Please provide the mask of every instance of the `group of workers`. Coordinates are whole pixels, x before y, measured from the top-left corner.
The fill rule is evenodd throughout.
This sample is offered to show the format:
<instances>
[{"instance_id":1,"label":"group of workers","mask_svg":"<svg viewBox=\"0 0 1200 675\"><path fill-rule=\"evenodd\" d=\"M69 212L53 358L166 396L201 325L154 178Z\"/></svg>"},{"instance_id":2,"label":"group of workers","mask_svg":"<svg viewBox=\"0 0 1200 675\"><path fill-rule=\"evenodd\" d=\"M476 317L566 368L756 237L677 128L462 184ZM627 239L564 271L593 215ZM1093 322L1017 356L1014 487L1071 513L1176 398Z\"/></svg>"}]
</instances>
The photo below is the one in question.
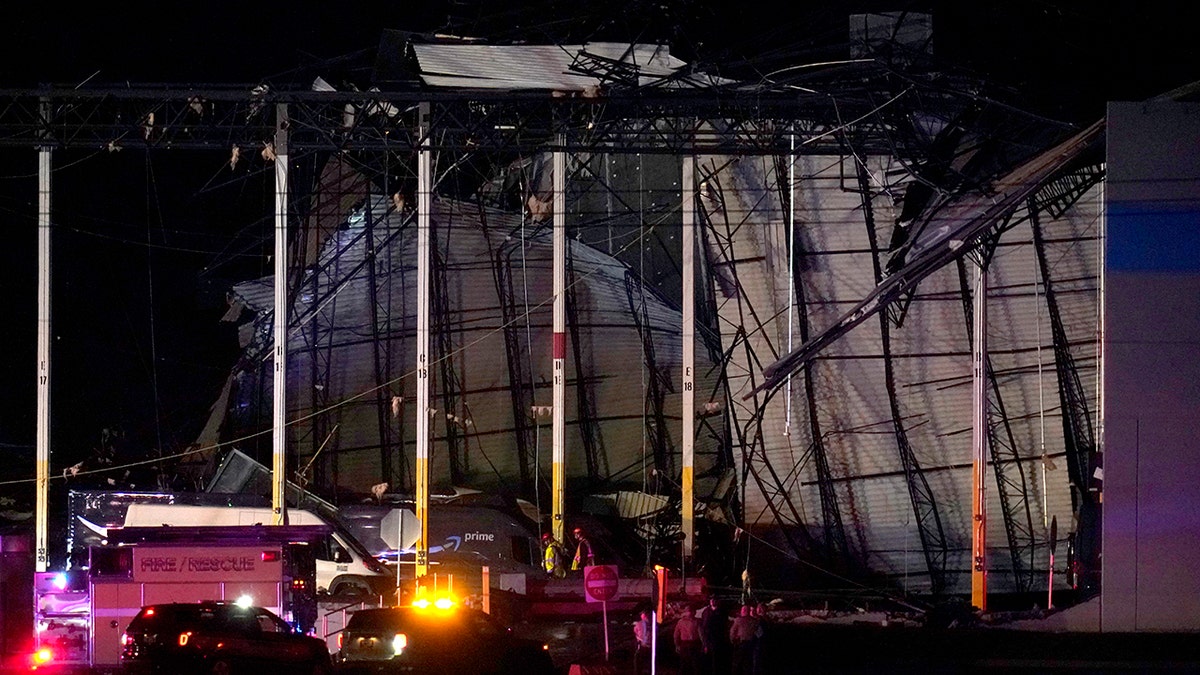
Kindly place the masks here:
<instances>
[{"instance_id":1,"label":"group of workers","mask_svg":"<svg viewBox=\"0 0 1200 675\"><path fill-rule=\"evenodd\" d=\"M543 567L547 576L554 578L563 578L567 577L566 556L566 549L563 543L556 540L550 532L542 534L543 556ZM574 537L574 555L570 563L570 571L580 571L585 567L595 565L595 551L590 541L581 527L575 527L572 533Z\"/></svg>"},{"instance_id":2,"label":"group of workers","mask_svg":"<svg viewBox=\"0 0 1200 675\"><path fill-rule=\"evenodd\" d=\"M767 631L766 604L742 604L731 622L716 597L712 597L698 618L689 610L678 622L673 633L676 650L679 655L681 675L692 673L756 675L765 671L764 638Z\"/></svg>"},{"instance_id":3,"label":"group of workers","mask_svg":"<svg viewBox=\"0 0 1200 675\"><path fill-rule=\"evenodd\" d=\"M731 622L714 596L698 617L690 608L677 622L672 631L673 640L679 660L679 674L721 675L731 672L735 675L749 675L763 672L763 639L766 626L766 605L754 602L749 587L749 575L743 574L743 605ZM566 578L568 574L566 546L547 532L542 535L544 572L551 578ZM572 529L574 553L570 560L569 572L577 572L596 564L595 549L581 526ZM652 616L647 609L633 626L636 640L635 667L640 674L645 668L649 654Z\"/></svg>"},{"instance_id":4,"label":"group of workers","mask_svg":"<svg viewBox=\"0 0 1200 675\"><path fill-rule=\"evenodd\" d=\"M767 627L765 604L743 605L731 622L715 597L711 599L698 618L690 606L676 621L671 633L678 661L678 674L686 675L757 675L766 671L765 638ZM649 672L652 638L651 624L655 619L649 610L644 610L634 625L635 646L634 669L637 674Z\"/></svg>"}]
</instances>

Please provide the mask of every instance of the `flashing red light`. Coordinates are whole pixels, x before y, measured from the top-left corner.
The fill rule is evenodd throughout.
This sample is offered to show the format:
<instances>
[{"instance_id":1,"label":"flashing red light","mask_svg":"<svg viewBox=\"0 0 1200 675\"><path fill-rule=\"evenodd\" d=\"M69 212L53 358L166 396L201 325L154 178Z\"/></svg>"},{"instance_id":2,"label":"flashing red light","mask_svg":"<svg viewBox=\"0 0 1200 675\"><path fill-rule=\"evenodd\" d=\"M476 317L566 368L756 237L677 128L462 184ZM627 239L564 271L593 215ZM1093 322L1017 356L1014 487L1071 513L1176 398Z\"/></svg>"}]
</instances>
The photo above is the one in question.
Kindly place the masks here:
<instances>
[{"instance_id":1,"label":"flashing red light","mask_svg":"<svg viewBox=\"0 0 1200 675\"><path fill-rule=\"evenodd\" d=\"M49 663L53 660L54 656L53 651L49 648L41 648L34 653L32 658L34 666L35 667Z\"/></svg>"},{"instance_id":2,"label":"flashing red light","mask_svg":"<svg viewBox=\"0 0 1200 675\"><path fill-rule=\"evenodd\" d=\"M145 616L153 616L155 613L155 609L154 607L150 607L145 610Z\"/></svg>"},{"instance_id":3,"label":"flashing red light","mask_svg":"<svg viewBox=\"0 0 1200 675\"><path fill-rule=\"evenodd\" d=\"M280 560L280 551L263 551L261 554L261 560L264 562L276 562Z\"/></svg>"},{"instance_id":4,"label":"flashing red light","mask_svg":"<svg viewBox=\"0 0 1200 675\"><path fill-rule=\"evenodd\" d=\"M343 648L344 642L344 634L340 633L337 636L337 646L340 651Z\"/></svg>"}]
</instances>

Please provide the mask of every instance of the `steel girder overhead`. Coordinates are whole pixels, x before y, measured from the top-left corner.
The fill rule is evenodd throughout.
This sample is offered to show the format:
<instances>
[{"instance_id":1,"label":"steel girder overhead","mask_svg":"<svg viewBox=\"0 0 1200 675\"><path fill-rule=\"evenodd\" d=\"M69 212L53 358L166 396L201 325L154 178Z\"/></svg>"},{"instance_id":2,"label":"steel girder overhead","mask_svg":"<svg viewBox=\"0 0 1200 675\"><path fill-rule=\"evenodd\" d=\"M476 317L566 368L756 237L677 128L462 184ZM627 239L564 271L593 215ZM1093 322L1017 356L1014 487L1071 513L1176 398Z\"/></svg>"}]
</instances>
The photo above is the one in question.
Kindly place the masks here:
<instances>
[{"instance_id":1,"label":"steel girder overhead","mask_svg":"<svg viewBox=\"0 0 1200 675\"><path fill-rule=\"evenodd\" d=\"M799 152L820 153L838 147L837 135L848 120L867 119L892 106L901 106L921 95L915 84L881 104L875 97L892 86L885 69L866 67L829 84L830 92L801 92L759 87L724 86L705 89L615 91L598 98L560 97L538 92L450 91L445 90L344 92L205 87L157 88L55 88L0 90L0 147L22 148L159 149L261 150L274 136L274 106L288 104L292 152L414 151L419 145L414 107L423 101L432 103L433 151L534 154L552 148L555 131L567 130L566 151L588 153L602 147L626 153L684 154L693 152L788 155L795 133L804 136ZM920 154L922 147L904 148L896 138L865 126L861 146L874 152L909 151ZM974 95L942 92L932 77L924 96L945 99L940 105L958 107Z\"/></svg>"}]
</instances>

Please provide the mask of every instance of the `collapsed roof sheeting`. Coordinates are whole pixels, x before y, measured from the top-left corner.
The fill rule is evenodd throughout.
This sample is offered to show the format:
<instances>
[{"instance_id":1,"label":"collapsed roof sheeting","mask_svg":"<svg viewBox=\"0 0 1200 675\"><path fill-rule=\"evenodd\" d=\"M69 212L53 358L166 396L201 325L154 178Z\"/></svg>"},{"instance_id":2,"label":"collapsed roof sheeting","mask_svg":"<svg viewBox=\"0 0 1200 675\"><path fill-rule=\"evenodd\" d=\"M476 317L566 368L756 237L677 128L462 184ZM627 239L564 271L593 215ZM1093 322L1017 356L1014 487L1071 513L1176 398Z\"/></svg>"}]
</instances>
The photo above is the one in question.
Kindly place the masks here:
<instances>
[{"instance_id":1,"label":"collapsed roof sheeting","mask_svg":"<svg viewBox=\"0 0 1200 675\"><path fill-rule=\"evenodd\" d=\"M884 184L897 161L891 157L810 156L794 158L794 190L773 163L723 157L705 158L704 207L717 232L729 232L729 246L713 247L719 267L734 270L738 282L721 302L722 337L733 356L729 367L735 434L739 440L747 526L778 542L780 518L771 514L784 501L800 515L800 523L781 523L808 531L820 546L829 526L821 502L822 483L834 493L851 555L909 592L929 593L935 576L944 576L945 592L970 591L972 418L970 321L960 276L952 263L925 276L899 325L882 313L890 328L882 334L879 320L857 324L807 362L807 370L779 377L780 394L766 399L745 396L760 384L755 363L783 353L805 333L829 329L876 288L879 261L898 215L893 185ZM1021 495L1009 488L1008 500L1027 499L1034 531L1019 534L1033 555L1024 563L1043 570L1049 562L1045 524L1054 515L1067 522L1073 509L1069 476L1062 469L1063 425L1044 284L1053 283L1059 292L1059 309L1092 410L1096 411L1096 359L1099 297L1097 241L1101 211L1100 189L1094 188L1058 218L1041 215L1052 279L1042 279L1028 221L1004 231L991 258L988 337L995 399L1001 400L1015 448L1013 462L1020 465ZM988 472L990 588L997 592L1017 591L996 479ZM908 446L928 488L942 530L939 542L922 542L900 445ZM874 181L868 216L859 187L846 181L861 161ZM787 480L778 484L757 474L766 465L787 473ZM930 571L923 546L939 545L936 574ZM824 452L831 474L821 479L814 454ZM1059 460L1060 470L1041 471L1043 457ZM804 303L789 313L789 287ZM793 194L795 211L790 215L779 194ZM789 275L789 240L795 248L794 279Z\"/></svg>"},{"instance_id":2,"label":"collapsed roof sheeting","mask_svg":"<svg viewBox=\"0 0 1200 675\"><path fill-rule=\"evenodd\" d=\"M399 450L413 443L414 428L404 428L403 413L391 407L414 399L415 283L415 234L411 212L396 212L390 199L375 196L326 242L319 264L300 283L288 343L290 441L300 448L300 467L320 453L313 468L341 492L363 494L383 477L397 490L408 486ZM519 447L512 390L523 390L535 406L549 405L550 358L551 311L551 240L549 231L514 215L447 200L437 200L433 214L446 310L432 321L448 338L434 365L432 483L512 492L532 473L544 489L549 471L549 418L529 422L534 435L532 447ZM642 371L644 339L651 340L662 364L674 364L680 359L680 311L647 291L636 322L632 316L630 271L615 259L579 242L571 242L575 312L584 329L577 332L585 382L577 383L574 349L567 349L567 477L580 490L590 478L581 437L579 383L599 404L603 484L643 488L653 466L647 464L645 390L647 374ZM256 339L239 371L233 422L241 430L254 429L270 418L270 357L273 280L265 278L236 285L235 294L255 312ZM494 266L503 266L517 293L514 330L506 334ZM718 477L707 476L717 449L703 438L697 440L697 495L712 493ZM718 371L707 363L698 369L697 386L703 391L714 390ZM404 438L389 449L382 424ZM446 399L447 373L455 378L456 400ZM679 419L678 398L668 401L667 419ZM505 355L519 355L522 361L511 371ZM451 436L458 438L459 449L451 448ZM522 287L528 287L528 300L521 300Z\"/></svg>"},{"instance_id":3,"label":"collapsed roof sheeting","mask_svg":"<svg viewBox=\"0 0 1200 675\"><path fill-rule=\"evenodd\" d=\"M546 90L566 92L586 92L614 82L631 86L651 86L671 82L679 86L681 75L687 74L685 62L671 56L666 45L657 45L597 42L577 45L515 45L416 43L412 44L422 80L429 86L459 89ZM720 81L713 78L689 75L698 79L689 86L712 86Z\"/></svg>"}]
</instances>

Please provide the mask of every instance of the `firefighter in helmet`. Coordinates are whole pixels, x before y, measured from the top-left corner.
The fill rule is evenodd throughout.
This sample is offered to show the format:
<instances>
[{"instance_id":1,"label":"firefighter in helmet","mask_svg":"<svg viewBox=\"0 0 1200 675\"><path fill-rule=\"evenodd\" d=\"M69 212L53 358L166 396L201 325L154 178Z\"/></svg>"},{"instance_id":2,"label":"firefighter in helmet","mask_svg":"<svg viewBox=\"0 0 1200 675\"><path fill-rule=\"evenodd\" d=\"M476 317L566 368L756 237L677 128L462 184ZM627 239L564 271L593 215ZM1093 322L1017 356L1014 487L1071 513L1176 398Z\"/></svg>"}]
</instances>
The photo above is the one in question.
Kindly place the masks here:
<instances>
[{"instance_id":1,"label":"firefighter in helmet","mask_svg":"<svg viewBox=\"0 0 1200 675\"><path fill-rule=\"evenodd\" d=\"M565 552L561 543L554 539L551 533L546 532L542 536L542 544L544 548L543 566L547 576L554 578L563 578L567 575L564 564Z\"/></svg>"},{"instance_id":2,"label":"firefighter in helmet","mask_svg":"<svg viewBox=\"0 0 1200 675\"><path fill-rule=\"evenodd\" d=\"M577 542L575 554L572 563L572 570L581 570L585 567L595 565L595 554L592 545L590 541L581 527L575 527L573 533Z\"/></svg>"}]
</instances>

